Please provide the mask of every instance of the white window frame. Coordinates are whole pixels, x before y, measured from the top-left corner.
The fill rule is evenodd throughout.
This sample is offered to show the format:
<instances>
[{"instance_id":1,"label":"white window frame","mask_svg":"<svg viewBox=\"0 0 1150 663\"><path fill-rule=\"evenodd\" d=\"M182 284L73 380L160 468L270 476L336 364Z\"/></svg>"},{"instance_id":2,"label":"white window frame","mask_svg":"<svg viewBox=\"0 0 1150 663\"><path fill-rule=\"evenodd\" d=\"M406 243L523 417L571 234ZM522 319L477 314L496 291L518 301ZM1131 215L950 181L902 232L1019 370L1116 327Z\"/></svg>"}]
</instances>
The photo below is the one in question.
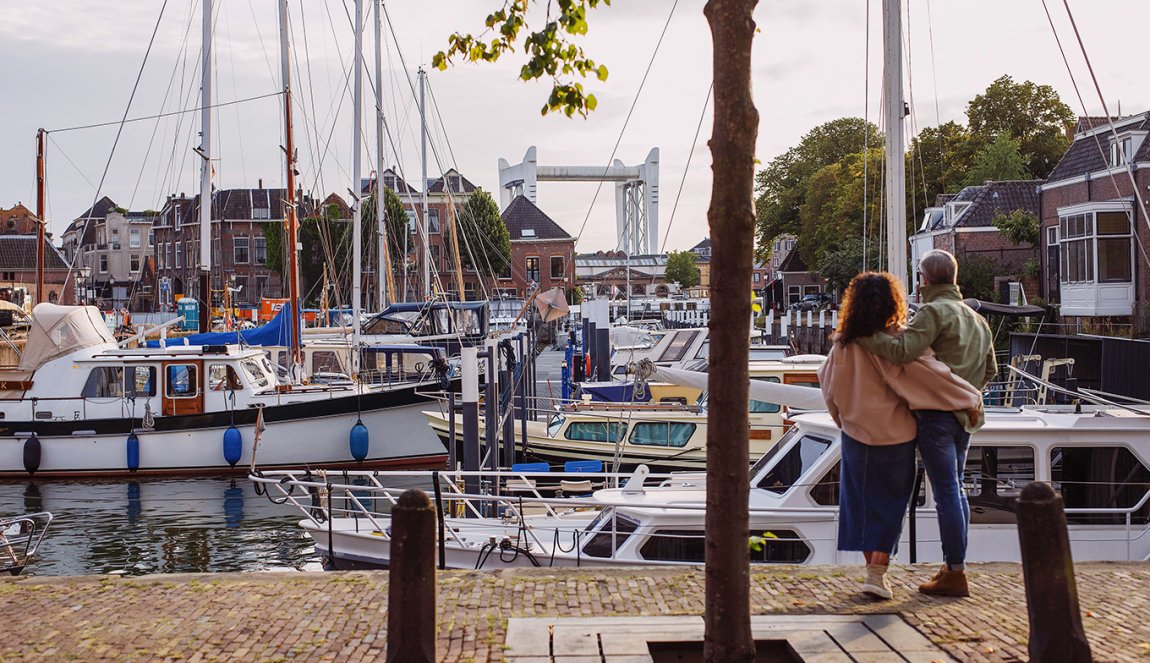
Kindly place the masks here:
<instances>
[{"instance_id":1,"label":"white window frame","mask_svg":"<svg viewBox=\"0 0 1150 663\"><path fill-rule=\"evenodd\" d=\"M251 258L251 249L250 240L247 236L237 235L232 237L233 243L233 258L234 264L250 264ZM243 258L241 261L240 252L242 248L243 253ZM242 247L240 243L242 240Z\"/></svg>"}]
</instances>

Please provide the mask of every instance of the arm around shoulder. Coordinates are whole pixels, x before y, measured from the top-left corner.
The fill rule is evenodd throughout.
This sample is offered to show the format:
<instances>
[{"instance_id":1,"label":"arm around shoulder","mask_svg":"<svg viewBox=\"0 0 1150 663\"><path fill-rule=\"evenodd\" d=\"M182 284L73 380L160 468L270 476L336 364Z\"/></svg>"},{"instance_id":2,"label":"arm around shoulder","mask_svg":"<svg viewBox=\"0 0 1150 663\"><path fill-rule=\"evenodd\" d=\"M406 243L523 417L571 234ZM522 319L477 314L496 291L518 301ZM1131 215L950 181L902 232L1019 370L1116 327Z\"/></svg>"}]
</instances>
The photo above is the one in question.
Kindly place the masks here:
<instances>
[{"instance_id":1,"label":"arm around shoulder","mask_svg":"<svg viewBox=\"0 0 1150 663\"><path fill-rule=\"evenodd\" d=\"M939 333L939 322L936 314L930 306L921 308L901 335L895 336L881 332L866 338L861 338L857 340L863 348L875 355L900 364L906 364L918 358L935 340Z\"/></svg>"}]
</instances>

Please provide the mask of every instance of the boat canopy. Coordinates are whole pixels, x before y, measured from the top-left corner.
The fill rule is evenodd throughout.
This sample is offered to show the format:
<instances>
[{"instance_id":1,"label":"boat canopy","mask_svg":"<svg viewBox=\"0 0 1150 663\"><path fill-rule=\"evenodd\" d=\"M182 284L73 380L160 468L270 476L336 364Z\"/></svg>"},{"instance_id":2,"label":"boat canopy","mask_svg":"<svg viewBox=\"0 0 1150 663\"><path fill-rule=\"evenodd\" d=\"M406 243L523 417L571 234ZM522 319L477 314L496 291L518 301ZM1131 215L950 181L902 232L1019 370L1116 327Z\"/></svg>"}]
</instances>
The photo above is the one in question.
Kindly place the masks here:
<instances>
[{"instance_id":1,"label":"boat canopy","mask_svg":"<svg viewBox=\"0 0 1150 663\"><path fill-rule=\"evenodd\" d=\"M212 332L188 335L184 337L147 341L146 347L153 348L180 346L195 346L241 344L252 346L290 346L290 321L292 317L291 303L285 303L273 319L263 326L241 331L221 332Z\"/></svg>"},{"instance_id":2,"label":"boat canopy","mask_svg":"<svg viewBox=\"0 0 1150 663\"><path fill-rule=\"evenodd\" d=\"M408 302L392 304L364 324L363 333L368 335L401 333L416 336L458 335L468 337L484 337L488 331L489 303L485 301L465 302Z\"/></svg>"},{"instance_id":3,"label":"boat canopy","mask_svg":"<svg viewBox=\"0 0 1150 663\"><path fill-rule=\"evenodd\" d=\"M94 306L66 306L47 303L41 303L34 307L28 338L19 365L20 371L34 371L49 361L86 347L115 342L100 311Z\"/></svg>"}]
</instances>

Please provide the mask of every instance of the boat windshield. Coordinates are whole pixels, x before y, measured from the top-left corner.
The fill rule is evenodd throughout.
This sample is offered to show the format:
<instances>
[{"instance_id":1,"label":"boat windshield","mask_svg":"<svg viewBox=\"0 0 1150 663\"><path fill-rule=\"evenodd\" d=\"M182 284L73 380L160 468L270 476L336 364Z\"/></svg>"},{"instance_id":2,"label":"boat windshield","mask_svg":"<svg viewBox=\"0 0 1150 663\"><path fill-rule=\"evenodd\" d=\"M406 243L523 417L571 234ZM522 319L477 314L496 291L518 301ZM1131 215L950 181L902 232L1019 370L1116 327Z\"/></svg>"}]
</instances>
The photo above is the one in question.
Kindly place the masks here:
<instances>
[{"instance_id":1,"label":"boat windshield","mask_svg":"<svg viewBox=\"0 0 1150 663\"><path fill-rule=\"evenodd\" d=\"M770 468L755 486L781 495L794 486L800 484L809 471L831 446L832 439L809 434L804 434L786 450ZM781 443L771 450L782 449ZM774 455L769 453L764 458ZM771 462L768 460L764 467Z\"/></svg>"},{"instance_id":2,"label":"boat windshield","mask_svg":"<svg viewBox=\"0 0 1150 663\"><path fill-rule=\"evenodd\" d=\"M554 438L564 423L565 419L561 414L554 414L552 417L548 425L548 436Z\"/></svg>"}]
</instances>

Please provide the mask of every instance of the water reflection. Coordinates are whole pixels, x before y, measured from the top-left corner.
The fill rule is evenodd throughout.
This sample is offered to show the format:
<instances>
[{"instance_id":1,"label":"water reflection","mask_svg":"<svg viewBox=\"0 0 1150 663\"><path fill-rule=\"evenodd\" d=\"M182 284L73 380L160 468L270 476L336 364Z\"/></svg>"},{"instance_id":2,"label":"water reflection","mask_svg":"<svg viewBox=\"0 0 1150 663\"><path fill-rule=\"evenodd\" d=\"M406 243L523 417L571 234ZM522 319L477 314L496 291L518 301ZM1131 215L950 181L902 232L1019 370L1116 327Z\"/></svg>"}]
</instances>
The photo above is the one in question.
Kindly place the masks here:
<instances>
[{"instance_id":1,"label":"water reflection","mask_svg":"<svg viewBox=\"0 0 1150 663\"><path fill-rule=\"evenodd\" d=\"M300 515L290 504L276 505L256 494L247 479L220 478L107 481L69 481L0 483L0 514L9 515L50 510L56 518L29 572L40 575L64 575L118 573L137 575L152 573L248 571L315 568L318 560L310 541L298 526Z\"/></svg>"}]
</instances>

